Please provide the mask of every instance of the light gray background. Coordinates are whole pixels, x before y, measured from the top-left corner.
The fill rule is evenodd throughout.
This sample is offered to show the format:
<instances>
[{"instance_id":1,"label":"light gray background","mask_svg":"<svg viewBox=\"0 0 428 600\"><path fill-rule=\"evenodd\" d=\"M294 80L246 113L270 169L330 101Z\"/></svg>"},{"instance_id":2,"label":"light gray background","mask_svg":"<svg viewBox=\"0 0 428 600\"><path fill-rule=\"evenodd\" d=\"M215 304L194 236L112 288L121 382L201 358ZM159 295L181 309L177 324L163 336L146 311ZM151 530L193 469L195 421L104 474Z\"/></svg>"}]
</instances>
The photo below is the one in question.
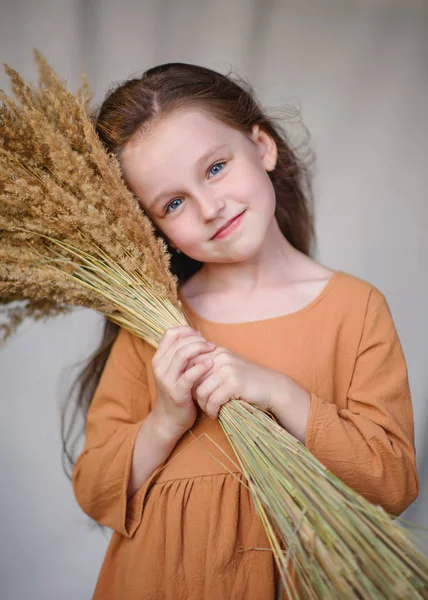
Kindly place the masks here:
<instances>
[{"instance_id":1,"label":"light gray background","mask_svg":"<svg viewBox=\"0 0 428 600\"><path fill-rule=\"evenodd\" d=\"M278 1L260 0L174 1L98 0L0 0L0 58L25 77L36 78L31 49L37 47L75 91L82 69L87 70L97 103L111 84L156 64L169 61L194 62L225 72L230 68L249 79L266 107L300 106L317 156L315 183L318 260L332 268L344 270L373 283L387 296L407 360L415 417L417 454L422 493L402 517L428 527L428 358L428 240L427 236L428 144L428 4L411 0L310 0ZM90 528L90 522L77 505L60 463L59 405L71 380L69 366L85 358L97 347L101 331L99 315L84 309L41 325L27 323L0 353L1 402L0 441L0 541L0 600L67 600L90 599L109 538ZM7 78L0 73L0 87L5 87Z\"/></svg>"}]
</instances>

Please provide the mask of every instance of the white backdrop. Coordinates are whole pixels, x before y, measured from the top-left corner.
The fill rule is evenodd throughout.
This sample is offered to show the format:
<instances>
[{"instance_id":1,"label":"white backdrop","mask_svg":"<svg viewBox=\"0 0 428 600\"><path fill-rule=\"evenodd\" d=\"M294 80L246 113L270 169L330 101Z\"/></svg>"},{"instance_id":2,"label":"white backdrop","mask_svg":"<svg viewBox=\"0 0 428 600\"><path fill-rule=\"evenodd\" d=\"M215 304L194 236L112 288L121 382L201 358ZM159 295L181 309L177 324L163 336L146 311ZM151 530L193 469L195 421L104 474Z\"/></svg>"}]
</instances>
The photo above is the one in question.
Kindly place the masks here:
<instances>
[{"instance_id":1,"label":"white backdrop","mask_svg":"<svg viewBox=\"0 0 428 600\"><path fill-rule=\"evenodd\" d=\"M415 415L417 456L421 487L420 496L402 517L428 527L428 344L428 235L428 118L428 5L422 0L347 0L296 0L292 1L254 0L169 0L120 0L0 0L0 58L26 77L36 78L31 49L37 46L75 91L82 69L86 69L98 103L111 84L154 65L170 61L193 62L225 72L230 68L249 79L263 104L274 109L290 103L302 107L303 119L310 131L317 160L315 180L317 259L332 268L347 271L376 285L387 296L407 360ZM2 600L71 600L90 599L109 538L90 526L91 521L79 509L61 466L59 406L71 380L67 367L85 358L97 347L101 331L99 315L83 309L45 324L26 324L0 353L1 403L0 441L1 503L0 528L0 596ZM7 77L0 73L0 87L7 86Z\"/></svg>"}]
</instances>

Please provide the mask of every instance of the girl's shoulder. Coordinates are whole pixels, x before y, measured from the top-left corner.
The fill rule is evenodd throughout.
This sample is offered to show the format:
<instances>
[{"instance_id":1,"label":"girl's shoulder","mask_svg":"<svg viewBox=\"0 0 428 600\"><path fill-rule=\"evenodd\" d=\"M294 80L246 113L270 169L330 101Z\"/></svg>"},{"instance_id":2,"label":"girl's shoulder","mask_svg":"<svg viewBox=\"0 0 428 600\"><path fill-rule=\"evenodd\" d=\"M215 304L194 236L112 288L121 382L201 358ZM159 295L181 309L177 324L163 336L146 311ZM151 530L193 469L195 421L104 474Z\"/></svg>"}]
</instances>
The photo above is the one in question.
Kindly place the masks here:
<instances>
[{"instance_id":1,"label":"girl's shoulder","mask_svg":"<svg viewBox=\"0 0 428 600\"><path fill-rule=\"evenodd\" d=\"M364 304L386 302L385 296L378 287L368 280L362 278L351 273L339 270L335 272L340 283L339 291L348 301L362 303Z\"/></svg>"},{"instance_id":2,"label":"girl's shoulder","mask_svg":"<svg viewBox=\"0 0 428 600\"><path fill-rule=\"evenodd\" d=\"M361 336L364 331L376 330L380 335L383 330L385 334L393 329L394 321L389 304L384 294L378 287L368 280L344 271L335 271L335 284L332 288L327 302L325 302L318 314L319 319L325 324L327 323L332 330L354 331L357 336Z\"/></svg>"}]
</instances>

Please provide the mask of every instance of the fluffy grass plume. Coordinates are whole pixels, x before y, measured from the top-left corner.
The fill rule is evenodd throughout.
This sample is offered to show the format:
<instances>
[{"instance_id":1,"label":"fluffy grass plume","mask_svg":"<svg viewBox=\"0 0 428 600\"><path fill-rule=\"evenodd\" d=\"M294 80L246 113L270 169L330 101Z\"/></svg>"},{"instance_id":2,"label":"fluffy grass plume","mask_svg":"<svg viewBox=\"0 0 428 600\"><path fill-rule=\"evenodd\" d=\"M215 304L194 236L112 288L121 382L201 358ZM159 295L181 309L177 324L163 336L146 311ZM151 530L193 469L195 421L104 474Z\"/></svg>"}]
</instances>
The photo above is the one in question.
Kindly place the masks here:
<instances>
[{"instance_id":1,"label":"fluffy grass plume","mask_svg":"<svg viewBox=\"0 0 428 600\"><path fill-rule=\"evenodd\" d=\"M89 108L90 93L86 80L74 96L39 53L34 51L39 73L38 88L25 83L16 71L5 65L15 99L0 91L0 299L4 322L1 326L2 342L6 341L26 317L37 319L69 311L76 305L92 308L156 347L167 328L189 324L181 308L177 293L177 280L170 271L170 257L163 239L156 238L153 225L123 181L117 160L105 151L95 131ZM243 401L232 399L220 409L219 422L235 451L269 541L289 598L369 599L428 598L428 561L393 518L380 507L374 506L334 476L269 414Z\"/></svg>"},{"instance_id":2,"label":"fluffy grass plume","mask_svg":"<svg viewBox=\"0 0 428 600\"><path fill-rule=\"evenodd\" d=\"M25 316L41 317L69 310L70 305L83 305L102 311L110 318L121 325L131 327L134 333L150 335L159 308L170 311L175 325L187 323L180 313L175 279L169 272L169 257L164 241L155 237L153 224L143 213L137 201L123 182L117 161L106 153L95 131L87 109L87 85L80 88L75 97L70 93L39 53L35 52L40 75L38 90L26 84L14 70L5 65L17 102L0 91L0 124L0 301L4 306L14 300L26 300L24 306L2 307L7 321L2 327L4 342ZM141 320L139 312L140 302L144 304L151 327ZM140 292L147 281L150 285L140 299ZM150 306L147 291L152 293Z\"/></svg>"}]
</instances>

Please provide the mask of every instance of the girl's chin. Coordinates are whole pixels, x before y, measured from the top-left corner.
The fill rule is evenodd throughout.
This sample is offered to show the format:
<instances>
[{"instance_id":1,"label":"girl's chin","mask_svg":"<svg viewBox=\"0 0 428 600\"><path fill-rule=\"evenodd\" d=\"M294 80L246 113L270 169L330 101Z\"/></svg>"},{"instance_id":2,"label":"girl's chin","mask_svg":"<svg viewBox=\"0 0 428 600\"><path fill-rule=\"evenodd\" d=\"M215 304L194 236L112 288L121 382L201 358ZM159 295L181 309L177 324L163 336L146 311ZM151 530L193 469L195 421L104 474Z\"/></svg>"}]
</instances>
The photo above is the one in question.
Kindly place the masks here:
<instances>
[{"instance_id":1,"label":"girl's chin","mask_svg":"<svg viewBox=\"0 0 428 600\"><path fill-rule=\"evenodd\" d=\"M234 262L239 262L249 260L255 256L262 250L262 243L256 243L254 239L250 239L245 243L244 241L233 246L227 247L226 246L221 250L211 253L202 259L197 259L203 262L219 263Z\"/></svg>"}]
</instances>

